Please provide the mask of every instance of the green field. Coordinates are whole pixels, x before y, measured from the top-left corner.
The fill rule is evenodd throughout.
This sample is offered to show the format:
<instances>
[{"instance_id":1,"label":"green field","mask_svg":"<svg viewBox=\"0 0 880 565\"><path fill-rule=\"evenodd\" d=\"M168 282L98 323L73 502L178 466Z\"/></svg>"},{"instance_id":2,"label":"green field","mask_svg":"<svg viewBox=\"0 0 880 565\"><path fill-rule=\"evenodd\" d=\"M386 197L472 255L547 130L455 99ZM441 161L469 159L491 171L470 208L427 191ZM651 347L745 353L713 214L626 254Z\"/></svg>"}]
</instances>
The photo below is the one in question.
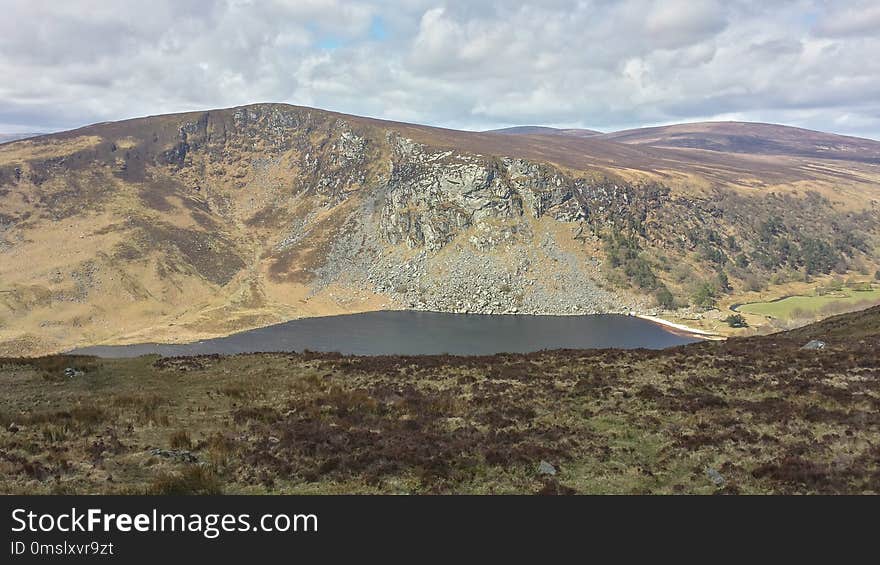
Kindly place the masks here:
<instances>
[{"instance_id":1,"label":"green field","mask_svg":"<svg viewBox=\"0 0 880 565\"><path fill-rule=\"evenodd\" d=\"M835 314L853 308L863 302L865 306L880 301L880 288L874 288L870 290L858 290L846 289L825 295L793 296L776 301L751 303L742 305L735 309L739 312L761 315L779 319L786 319L823 314Z\"/></svg>"}]
</instances>

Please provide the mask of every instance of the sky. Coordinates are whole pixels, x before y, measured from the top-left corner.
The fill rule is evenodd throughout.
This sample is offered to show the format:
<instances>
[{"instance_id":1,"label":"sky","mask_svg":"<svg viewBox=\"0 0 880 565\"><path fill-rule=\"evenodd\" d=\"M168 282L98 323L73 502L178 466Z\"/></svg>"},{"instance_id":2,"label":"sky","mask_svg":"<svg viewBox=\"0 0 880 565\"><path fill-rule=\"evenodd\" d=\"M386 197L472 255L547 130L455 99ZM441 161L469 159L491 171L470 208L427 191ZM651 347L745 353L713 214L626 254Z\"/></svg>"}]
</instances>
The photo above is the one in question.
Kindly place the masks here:
<instances>
[{"instance_id":1,"label":"sky","mask_svg":"<svg viewBox=\"0 0 880 565\"><path fill-rule=\"evenodd\" d=\"M612 131L650 125L711 120L762 121L880 139L880 0L626 0L544 1L300 0L0 0L0 132L54 131L102 121L262 102L284 102L367 116L472 130L530 124Z\"/></svg>"}]
</instances>

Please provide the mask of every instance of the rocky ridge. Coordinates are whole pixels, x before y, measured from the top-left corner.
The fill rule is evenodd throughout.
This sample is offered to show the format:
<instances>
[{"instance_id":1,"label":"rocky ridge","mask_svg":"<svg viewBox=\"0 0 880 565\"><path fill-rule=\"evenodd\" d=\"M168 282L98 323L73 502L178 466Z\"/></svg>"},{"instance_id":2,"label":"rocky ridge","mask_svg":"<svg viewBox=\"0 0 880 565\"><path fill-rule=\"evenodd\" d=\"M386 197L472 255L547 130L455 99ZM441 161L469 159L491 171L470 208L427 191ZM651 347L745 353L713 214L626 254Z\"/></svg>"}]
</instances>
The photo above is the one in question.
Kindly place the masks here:
<instances>
[{"instance_id":1,"label":"rocky ridge","mask_svg":"<svg viewBox=\"0 0 880 565\"><path fill-rule=\"evenodd\" d=\"M698 196L683 194L648 178L634 181L590 169L578 170L534 159L465 150L419 139L422 134L394 124L285 105L261 105L116 122L4 145L0 155L0 341L23 343L31 351L39 328L55 328L43 351L110 340L143 339L145 328L173 328L175 335L211 336L295 317L391 308L478 313L580 314L610 312L655 313L651 288L607 282L614 270L605 252L609 234L626 233L651 257L660 278L664 262L699 265L709 240L712 261L730 261L734 253L751 253L763 247L757 222L777 214L783 231L799 238L837 236L822 231L833 229L854 241L877 228L871 213L838 212L824 196L742 195L716 188Z\"/></svg>"}]
</instances>

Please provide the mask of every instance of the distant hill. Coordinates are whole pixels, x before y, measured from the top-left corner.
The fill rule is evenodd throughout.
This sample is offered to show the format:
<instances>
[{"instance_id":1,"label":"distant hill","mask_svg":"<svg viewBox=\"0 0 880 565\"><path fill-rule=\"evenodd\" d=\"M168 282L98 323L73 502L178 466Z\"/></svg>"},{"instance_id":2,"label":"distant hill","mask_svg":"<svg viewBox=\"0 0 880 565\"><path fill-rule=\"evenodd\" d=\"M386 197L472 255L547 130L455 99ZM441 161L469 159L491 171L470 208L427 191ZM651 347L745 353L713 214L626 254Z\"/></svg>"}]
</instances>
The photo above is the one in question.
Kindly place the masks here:
<instances>
[{"instance_id":1,"label":"distant hill","mask_svg":"<svg viewBox=\"0 0 880 565\"><path fill-rule=\"evenodd\" d=\"M603 133L595 130L573 128L565 129L540 126L517 126L511 127L484 131L484 133L500 134L523 135L535 134L536 135L565 135L577 137L591 137Z\"/></svg>"},{"instance_id":2,"label":"distant hill","mask_svg":"<svg viewBox=\"0 0 880 565\"><path fill-rule=\"evenodd\" d=\"M823 159L834 159L873 163L880 163L880 142L868 139L826 133L782 125L742 122L704 122L627 130L602 135L601 139L640 146L693 149L721 152L765 155L782 155Z\"/></svg>"},{"instance_id":3,"label":"distant hill","mask_svg":"<svg viewBox=\"0 0 880 565\"><path fill-rule=\"evenodd\" d=\"M35 137L44 134L35 132L29 133L0 133L0 143L4 143L13 141Z\"/></svg>"}]
</instances>

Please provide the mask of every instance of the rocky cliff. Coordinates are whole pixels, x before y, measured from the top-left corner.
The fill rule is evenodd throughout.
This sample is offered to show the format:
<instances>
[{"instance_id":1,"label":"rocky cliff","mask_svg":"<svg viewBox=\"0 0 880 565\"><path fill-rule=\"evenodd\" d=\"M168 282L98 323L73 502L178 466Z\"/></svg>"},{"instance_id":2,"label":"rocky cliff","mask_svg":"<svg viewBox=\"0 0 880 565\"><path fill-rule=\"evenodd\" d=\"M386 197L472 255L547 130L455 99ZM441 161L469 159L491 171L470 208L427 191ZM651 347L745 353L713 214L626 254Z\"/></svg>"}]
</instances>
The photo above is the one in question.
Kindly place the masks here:
<instances>
[{"instance_id":1,"label":"rocky cliff","mask_svg":"<svg viewBox=\"0 0 880 565\"><path fill-rule=\"evenodd\" d=\"M742 255L752 262L767 245L761 227L772 220L778 225L770 240L786 233L797 245L810 238L849 241L833 252L836 261L871 261L877 219L874 210L844 210L823 195L742 194L713 185L696 194L674 190L651 174L617 174L602 167L574 168L532 156L473 150L471 138L452 144L443 129L434 143L422 129L286 105L255 105L235 109L154 117L105 124L0 146L0 352L44 352L100 342L194 339L293 318L385 308L409 308L459 312L563 314L654 310L656 289L676 286L671 265L692 264L698 274L713 273ZM767 272L782 267L767 259Z\"/></svg>"}]
</instances>

